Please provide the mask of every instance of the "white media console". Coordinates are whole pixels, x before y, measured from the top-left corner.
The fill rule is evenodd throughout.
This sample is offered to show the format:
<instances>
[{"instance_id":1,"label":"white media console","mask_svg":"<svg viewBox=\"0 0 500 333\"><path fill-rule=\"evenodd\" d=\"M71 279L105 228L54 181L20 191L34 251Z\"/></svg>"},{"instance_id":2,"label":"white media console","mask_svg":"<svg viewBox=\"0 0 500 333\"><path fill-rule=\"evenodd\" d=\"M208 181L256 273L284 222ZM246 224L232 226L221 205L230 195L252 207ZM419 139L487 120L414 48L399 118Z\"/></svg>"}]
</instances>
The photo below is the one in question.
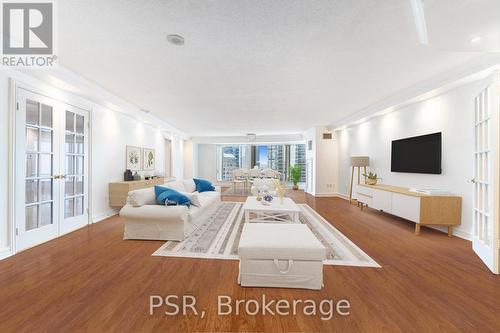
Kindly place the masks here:
<instances>
[{"instance_id":1,"label":"white media console","mask_svg":"<svg viewBox=\"0 0 500 333\"><path fill-rule=\"evenodd\" d=\"M448 227L448 236L452 237L453 231L453 226L461 224L461 197L450 195L430 195L418 192L405 188L387 185L370 185L358 184L356 187L355 196L362 209L365 205L371 208L379 210L408 220L416 223L415 228L415 234L420 235L420 225L439 225Z\"/></svg>"}]
</instances>

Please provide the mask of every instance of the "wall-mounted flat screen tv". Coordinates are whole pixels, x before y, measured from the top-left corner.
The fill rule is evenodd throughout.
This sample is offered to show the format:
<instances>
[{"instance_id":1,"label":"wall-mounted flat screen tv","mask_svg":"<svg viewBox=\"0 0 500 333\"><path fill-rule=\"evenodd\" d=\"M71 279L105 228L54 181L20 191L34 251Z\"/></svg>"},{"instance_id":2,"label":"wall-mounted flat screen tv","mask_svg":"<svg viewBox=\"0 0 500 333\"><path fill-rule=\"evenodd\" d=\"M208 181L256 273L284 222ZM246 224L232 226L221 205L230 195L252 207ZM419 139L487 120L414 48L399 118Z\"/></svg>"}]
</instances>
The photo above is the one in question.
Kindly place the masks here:
<instances>
[{"instance_id":1,"label":"wall-mounted flat screen tv","mask_svg":"<svg viewBox=\"0 0 500 333\"><path fill-rule=\"evenodd\" d=\"M391 171L394 172L414 173L433 174L441 174L442 172L441 166L442 152L442 132L408 138L392 141L391 164Z\"/></svg>"}]
</instances>

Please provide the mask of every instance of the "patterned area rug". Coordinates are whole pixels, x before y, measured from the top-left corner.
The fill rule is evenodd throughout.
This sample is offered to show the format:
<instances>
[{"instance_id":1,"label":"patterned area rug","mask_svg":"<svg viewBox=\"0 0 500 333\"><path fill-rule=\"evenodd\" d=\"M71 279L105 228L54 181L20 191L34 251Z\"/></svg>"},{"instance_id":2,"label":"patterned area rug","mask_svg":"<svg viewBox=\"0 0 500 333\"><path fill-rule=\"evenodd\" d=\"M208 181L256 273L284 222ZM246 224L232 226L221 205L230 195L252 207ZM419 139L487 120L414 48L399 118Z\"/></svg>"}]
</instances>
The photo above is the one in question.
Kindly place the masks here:
<instances>
[{"instance_id":1,"label":"patterned area rug","mask_svg":"<svg viewBox=\"0 0 500 333\"><path fill-rule=\"evenodd\" d=\"M243 203L223 202L206 222L201 225L197 230L182 242L168 241L155 252L152 256L186 257L195 258L239 260L237 250L244 222ZM307 225L327 250L327 259L323 264L330 265L340 265L370 267L380 267L376 262L310 207L305 204L298 204L301 209L300 222Z\"/></svg>"}]
</instances>

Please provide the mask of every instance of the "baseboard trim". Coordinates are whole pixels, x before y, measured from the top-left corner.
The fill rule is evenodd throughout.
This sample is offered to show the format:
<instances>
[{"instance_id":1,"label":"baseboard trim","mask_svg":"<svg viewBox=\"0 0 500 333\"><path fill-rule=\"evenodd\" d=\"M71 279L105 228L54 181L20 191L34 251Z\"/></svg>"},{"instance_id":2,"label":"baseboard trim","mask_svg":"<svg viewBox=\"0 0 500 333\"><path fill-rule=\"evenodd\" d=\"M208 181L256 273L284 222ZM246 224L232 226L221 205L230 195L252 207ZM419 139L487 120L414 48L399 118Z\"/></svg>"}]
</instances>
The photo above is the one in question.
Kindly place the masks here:
<instances>
[{"instance_id":1,"label":"baseboard trim","mask_svg":"<svg viewBox=\"0 0 500 333\"><path fill-rule=\"evenodd\" d=\"M119 213L119 210L109 210L109 211L99 214L92 218L92 223L95 223L100 222Z\"/></svg>"},{"instance_id":2,"label":"baseboard trim","mask_svg":"<svg viewBox=\"0 0 500 333\"><path fill-rule=\"evenodd\" d=\"M5 248L0 248L0 260L7 258L13 255L13 254L10 247L3 247Z\"/></svg>"},{"instance_id":3,"label":"baseboard trim","mask_svg":"<svg viewBox=\"0 0 500 333\"><path fill-rule=\"evenodd\" d=\"M349 199L350 198L346 195L341 193L337 193L337 197L341 198L348 201Z\"/></svg>"},{"instance_id":4,"label":"baseboard trim","mask_svg":"<svg viewBox=\"0 0 500 333\"><path fill-rule=\"evenodd\" d=\"M335 197L336 195L336 193L317 193L313 196L318 197Z\"/></svg>"},{"instance_id":5,"label":"baseboard trim","mask_svg":"<svg viewBox=\"0 0 500 333\"><path fill-rule=\"evenodd\" d=\"M472 241L472 235L459 229L454 228L453 231L453 236L454 236L470 241ZM447 227L438 226L426 225L424 226L447 234Z\"/></svg>"},{"instance_id":6,"label":"baseboard trim","mask_svg":"<svg viewBox=\"0 0 500 333\"><path fill-rule=\"evenodd\" d=\"M338 193L317 193L312 196L316 197L320 197L318 198L325 197L336 197L348 200L348 199L349 198L342 194L337 192Z\"/></svg>"}]
</instances>

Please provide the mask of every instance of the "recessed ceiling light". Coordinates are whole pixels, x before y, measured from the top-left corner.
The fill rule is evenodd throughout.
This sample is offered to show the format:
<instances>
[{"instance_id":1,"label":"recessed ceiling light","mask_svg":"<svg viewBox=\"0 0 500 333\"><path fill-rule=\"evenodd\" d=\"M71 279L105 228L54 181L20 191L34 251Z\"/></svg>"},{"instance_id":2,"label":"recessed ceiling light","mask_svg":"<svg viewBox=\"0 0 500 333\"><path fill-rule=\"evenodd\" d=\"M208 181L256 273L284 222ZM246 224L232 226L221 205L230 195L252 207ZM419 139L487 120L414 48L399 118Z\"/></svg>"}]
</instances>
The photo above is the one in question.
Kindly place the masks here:
<instances>
[{"instance_id":1,"label":"recessed ceiling light","mask_svg":"<svg viewBox=\"0 0 500 333\"><path fill-rule=\"evenodd\" d=\"M482 40L482 36L477 36L471 39L471 43L477 43L481 41Z\"/></svg>"},{"instance_id":2,"label":"recessed ceiling light","mask_svg":"<svg viewBox=\"0 0 500 333\"><path fill-rule=\"evenodd\" d=\"M167 41L172 44L177 46L181 46L184 45L184 37L174 34L170 34L172 35L167 35Z\"/></svg>"}]
</instances>

